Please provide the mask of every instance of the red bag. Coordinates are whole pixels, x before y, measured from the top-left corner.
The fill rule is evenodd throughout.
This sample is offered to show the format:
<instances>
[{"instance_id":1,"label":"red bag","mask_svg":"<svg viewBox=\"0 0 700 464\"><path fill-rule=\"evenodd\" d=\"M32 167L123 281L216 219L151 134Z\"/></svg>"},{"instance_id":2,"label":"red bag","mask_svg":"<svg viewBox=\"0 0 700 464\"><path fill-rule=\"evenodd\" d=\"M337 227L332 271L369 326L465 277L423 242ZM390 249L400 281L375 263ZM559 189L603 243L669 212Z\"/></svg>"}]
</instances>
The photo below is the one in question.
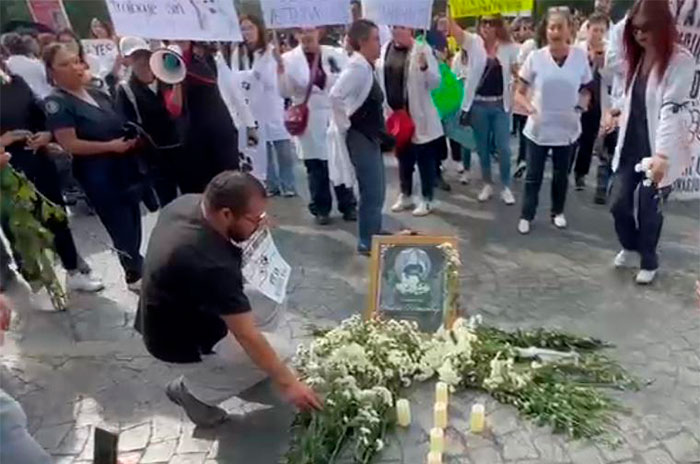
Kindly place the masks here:
<instances>
[{"instance_id":1,"label":"red bag","mask_svg":"<svg viewBox=\"0 0 700 464\"><path fill-rule=\"evenodd\" d=\"M318 69L320 58L320 53L315 56L314 61L309 74L309 82L306 91L305 100L301 103L290 107L285 111L284 118L284 124L288 132L293 136L301 136L305 131L308 124L309 114L308 101L314 84L316 73Z\"/></svg>"},{"instance_id":2,"label":"red bag","mask_svg":"<svg viewBox=\"0 0 700 464\"><path fill-rule=\"evenodd\" d=\"M411 117L406 109L399 109L401 110L394 111L388 118L386 122L387 132L396 139L395 151L398 155L409 144L415 131L415 125Z\"/></svg>"}]
</instances>

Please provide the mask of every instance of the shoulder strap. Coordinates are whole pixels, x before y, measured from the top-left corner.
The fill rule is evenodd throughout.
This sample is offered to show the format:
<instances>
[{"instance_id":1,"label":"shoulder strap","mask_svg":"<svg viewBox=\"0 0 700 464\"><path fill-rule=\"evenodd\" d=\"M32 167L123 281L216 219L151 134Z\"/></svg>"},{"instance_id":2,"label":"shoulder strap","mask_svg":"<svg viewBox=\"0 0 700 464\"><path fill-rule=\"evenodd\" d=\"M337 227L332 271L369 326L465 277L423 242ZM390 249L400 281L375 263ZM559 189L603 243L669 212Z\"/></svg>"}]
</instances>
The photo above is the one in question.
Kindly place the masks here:
<instances>
[{"instance_id":1,"label":"shoulder strap","mask_svg":"<svg viewBox=\"0 0 700 464\"><path fill-rule=\"evenodd\" d=\"M321 54L319 51L315 56L312 66L310 70L309 78L309 82L307 86L304 102L302 103L307 104L311 94L315 79L320 63L321 58Z\"/></svg>"},{"instance_id":2,"label":"shoulder strap","mask_svg":"<svg viewBox=\"0 0 700 464\"><path fill-rule=\"evenodd\" d=\"M138 124L142 126L142 120L141 116L135 95L128 82L124 81L120 81L119 85L123 90L128 99L134 108Z\"/></svg>"}]
</instances>

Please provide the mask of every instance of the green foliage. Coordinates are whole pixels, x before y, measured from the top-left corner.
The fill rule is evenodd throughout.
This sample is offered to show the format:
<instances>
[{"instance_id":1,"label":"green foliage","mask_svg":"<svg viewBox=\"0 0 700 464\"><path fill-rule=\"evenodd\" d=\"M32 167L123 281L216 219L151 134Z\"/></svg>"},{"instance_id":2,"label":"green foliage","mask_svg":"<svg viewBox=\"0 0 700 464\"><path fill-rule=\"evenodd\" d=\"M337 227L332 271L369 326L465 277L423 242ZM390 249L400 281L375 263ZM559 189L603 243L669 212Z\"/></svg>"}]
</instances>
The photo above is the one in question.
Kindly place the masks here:
<instances>
[{"instance_id":1,"label":"green foliage","mask_svg":"<svg viewBox=\"0 0 700 464\"><path fill-rule=\"evenodd\" d=\"M42 287L46 288L54 307L59 310L66 309L66 295L54 271L53 234L41 224L48 220L67 220L65 211L38 192L34 186L23 174L16 171L10 165L0 171L0 214L8 219L10 231L13 236L13 247L22 259L22 272L25 279L32 284L34 292Z\"/></svg>"}]
</instances>

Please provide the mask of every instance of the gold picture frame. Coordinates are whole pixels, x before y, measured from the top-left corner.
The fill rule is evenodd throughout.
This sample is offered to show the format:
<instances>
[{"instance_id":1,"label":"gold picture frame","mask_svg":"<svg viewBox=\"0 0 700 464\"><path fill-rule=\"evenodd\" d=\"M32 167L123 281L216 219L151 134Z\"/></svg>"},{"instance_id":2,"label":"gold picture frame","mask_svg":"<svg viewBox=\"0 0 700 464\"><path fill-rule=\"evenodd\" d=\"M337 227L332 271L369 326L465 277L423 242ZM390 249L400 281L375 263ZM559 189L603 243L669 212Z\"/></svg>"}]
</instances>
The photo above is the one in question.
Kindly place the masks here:
<instances>
[{"instance_id":1,"label":"gold picture frame","mask_svg":"<svg viewBox=\"0 0 700 464\"><path fill-rule=\"evenodd\" d=\"M449 244L456 250L458 245L456 236L401 235L373 236L370 266L370 279L367 306L364 316L366 320L381 314L387 317L395 317L399 319L426 320L423 330L434 331L441 323L450 328L459 314L458 299L447 284L447 268L449 261L440 245ZM406 277L405 269L412 267L421 275ZM402 287L407 293L401 292Z\"/></svg>"}]
</instances>

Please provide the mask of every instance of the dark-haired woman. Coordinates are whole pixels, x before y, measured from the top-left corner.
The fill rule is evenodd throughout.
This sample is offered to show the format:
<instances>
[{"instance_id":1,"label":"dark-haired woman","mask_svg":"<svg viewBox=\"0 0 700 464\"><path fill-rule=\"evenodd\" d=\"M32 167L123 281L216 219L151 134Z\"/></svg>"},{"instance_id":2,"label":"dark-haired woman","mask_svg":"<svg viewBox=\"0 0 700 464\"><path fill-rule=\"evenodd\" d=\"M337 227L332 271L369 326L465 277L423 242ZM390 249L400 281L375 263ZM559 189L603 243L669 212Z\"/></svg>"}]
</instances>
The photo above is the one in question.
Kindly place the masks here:
<instances>
[{"instance_id":1,"label":"dark-haired woman","mask_svg":"<svg viewBox=\"0 0 700 464\"><path fill-rule=\"evenodd\" d=\"M292 152L290 136L284 125L284 102L279 92L276 70L277 64L273 56L273 46L267 42L267 34L263 22L253 15L240 17L240 26L244 41L234 48L231 58L231 69L237 72L247 96L251 110L258 124L259 145L257 149L262 150L267 162L266 187L270 196L281 195L286 198L296 196L294 172L294 156Z\"/></svg>"},{"instance_id":2,"label":"dark-haired woman","mask_svg":"<svg viewBox=\"0 0 700 464\"><path fill-rule=\"evenodd\" d=\"M649 284L654 280L658 267L657 247L663 223L662 204L673 183L687 166L690 159L691 144L684 140L682 122L686 111L681 105L688 101L694 70L694 59L688 51L677 44L677 32L674 20L667 3L654 0L639 0L630 11L623 31L623 47L627 71L624 96L621 103L620 132L613 162L614 179L611 197L611 209L618 238L623 248L616 257L614 263L618 268L641 265L635 281L639 284ZM635 166L646 158L651 158L650 164L651 185L644 184L646 173L636 171ZM635 219L635 191L638 196L638 207Z\"/></svg>"},{"instance_id":3,"label":"dark-haired woman","mask_svg":"<svg viewBox=\"0 0 700 464\"><path fill-rule=\"evenodd\" d=\"M140 289L142 258L140 253L141 237L141 221L139 205L142 195L139 175L135 155L136 139L125 139L124 119L114 108L111 99L104 93L85 87L85 67L77 55L62 44L54 44L45 49L44 60L49 74L57 88L44 102L44 110L47 115L47 125L63 148L73 155L73 171L111 238L125 273L125 280L131 290L136 291Z\"/></svg>"}]
</instances>

